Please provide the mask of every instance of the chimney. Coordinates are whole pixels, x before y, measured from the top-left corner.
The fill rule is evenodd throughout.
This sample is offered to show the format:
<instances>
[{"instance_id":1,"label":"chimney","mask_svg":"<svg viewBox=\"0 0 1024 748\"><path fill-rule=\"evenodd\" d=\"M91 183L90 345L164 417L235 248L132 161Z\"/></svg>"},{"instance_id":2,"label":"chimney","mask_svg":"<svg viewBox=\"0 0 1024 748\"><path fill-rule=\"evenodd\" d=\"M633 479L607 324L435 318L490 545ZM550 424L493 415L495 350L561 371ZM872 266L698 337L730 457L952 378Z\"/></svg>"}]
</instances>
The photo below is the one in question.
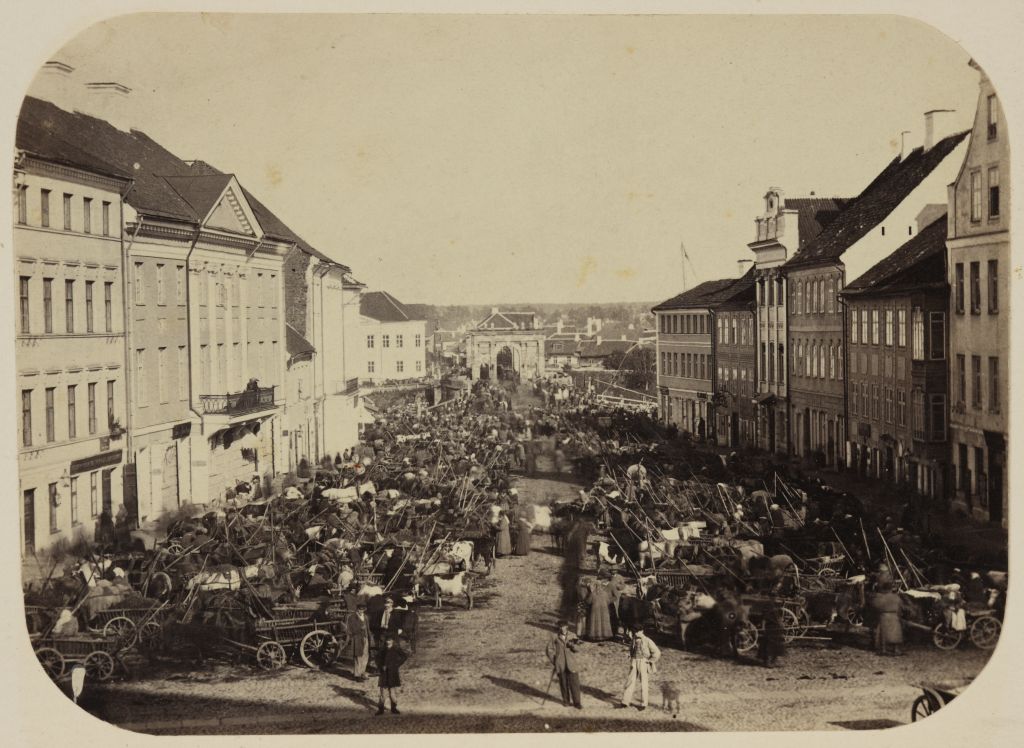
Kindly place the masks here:
<instances>
[{"instance_id":1,"label":"chimney","mask_svg":"<svg viewBox=\"0 0 1024 748\"><path fill-rule=\"evenodd\" d=\"M596 339L596 345L599 346L602 344L602 336L597 334Z\"/></svg>"},{"instance_id":2,"label":"chimney","mask_svg":"<svg viewBox=\"0 0 1024 748\"><path fill-rule=\"evenodd\" d=\"M30 86L29 95L50 102L67 111L73 111L75 104L73 93L74 82L73 78L74 68L60 61L50 60L44 64Z\"/></svg>"},{"instance_id":3,"label":"chimney","mask_svg":"<svg viewBox=\"0 0 1024 748\"><path fill-rule=\"evenodd\" d=\"M955 110L943 109L928 110L924 115L925 119L925 133L923 146L923 150L927 153L937 142L952 133L952 117L947 116L955 112Z\"/></svg>"},{"instance_id":4,"label":"chimney","mask_svg":"<svg viewBox=\"0 0 1024 748\"><path fill-rule=\"evenodd\" d=\"M556 332L557 334L561 334L563 330L563 321L564 320L560 319L556 321Z\"/></svg>"},{"instance_id":5,"label":"chimney","mask_svg":"<svg viewBox=\"0 0 1024 748\"><path fill-rule=\"evenodd\" d=\"M117 82L92 82L85 85L87 93L84 104L80 111L103 120L118 129L126 132L131 129L132 121L130 110L132 102L130 98L131 89Z\"/></svg>"},{"instance_id":6,"label":"chimney","mask_svg":"<svg viewBox=\"0 0 1024 748\"><path fill-rule=\"evenodd\" d=\"M900 132L899 136L900 140L900 149L899 158L901 162L904 161L912 150L912 145L908 143L908 139L907 136L911 134L911 131L905 130Z\"/></svg>"},{"instance_id":7,"label":"chimney","mask_svg":"<svg viewBox=\"0 0 1024 748\"><path fill-rule=\"evenodd\" d=\"M495 315L499 313L498 307L492 307L491 310L491 314L494 315Z\"/></svg>"},{"instance_id":8,"label":"chimney","mask_svg":"<svg viewBox=\"0 0 1024 748\"><path fill-rule=\"evenodd\" d=\"M747 269L747 265L754 261L750 259L738 259L737 262L737 277L742 277Z\"/></svg>"}]
</instances>

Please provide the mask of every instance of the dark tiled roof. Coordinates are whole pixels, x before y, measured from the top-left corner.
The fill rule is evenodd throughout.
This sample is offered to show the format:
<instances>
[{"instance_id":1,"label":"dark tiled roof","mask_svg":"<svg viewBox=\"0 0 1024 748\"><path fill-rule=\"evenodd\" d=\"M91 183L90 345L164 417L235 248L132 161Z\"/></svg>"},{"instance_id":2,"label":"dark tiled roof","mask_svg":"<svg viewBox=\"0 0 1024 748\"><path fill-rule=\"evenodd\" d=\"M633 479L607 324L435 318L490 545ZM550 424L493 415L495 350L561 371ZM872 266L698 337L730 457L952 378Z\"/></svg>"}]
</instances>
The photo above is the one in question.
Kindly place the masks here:
<instances>
[{"instance_id":1,"label":"dark tiled roof","mask_svg":"<svg viewBox=\"0 0 1024 748\"><path fill-rule=\"evenodd\" d=\"M289 356L295 356L315 352L315 348L309 341L290 325L286 324L286 348Z\"/></svg>"},{"instance_id":2,"label":"dark tiled roof","mask_svg":"<svg viewBox=\"0 0 1024 748\"><path fill-rule=\"evenodd\" d=\"M545 340L545 355L570 355L576 353L579 344L571 338L565 339L555 339L549 338Z\"/></svg>"},{"instance_id":3,"label":"dark tiled roof","mask_svg":"<svg viewBox=\"0 0 1024 748\"><path fill-rule=\"evenodd\" d=\"M580 358L602 358L616 352L623 353L636 344L635 341L607 340L603 340L599 343L595 340L591 340L581 342L578 351Z\"/></svg>"},{"instance_id":4,"label":"dark tiled roof","mask_svg":"<svg viewBox=\"0 0 1024 748\"><path fill-rule=\"evenodd\" d=\"M919 147L903 160L896 158L869 184L853 203L837 217L813 240L784 265L788 268L824 264L840 260L844 252L878 225L962 142L970 131L965 131L943 138L927 151Z\"/></svg>"},{"instance_id":5,"label":"dark tiled roof","mask_svg":"<svg viewBox=\"0 0 1024 748\"><path fill-rule=\"evenodd\" d=\"M527 329L531 330L535 329L535 314L531 312L504 312L498 311L490 314L477 325L477 329L492 329L482 327L485 322L492 320L496 325L494 329Z\"/></svg>"},{"instance_id":6,"label":"dark tiled roof","mask_svg":"<svg viewBox=\"0 0 1024 748\"><path fill-rule=\"evenodd\" d=\"M853 202L853 198L845 198L804 197L800 198L784 198L784 209L794 209L798 211L798 228L801 248L813 239L838 216L840 212Z\"/></svg>"},{"instance_id":7,"label":"dark tiled roof","mask_svg":"<svg viewBox=\"0 0 1024 748\"><path fill-rule=\"evenodd\" d=\"M222 173L200 174L185 176L165 176L164 179L171 187L193 210L198 217L205 218L213 208L231 179L231 175Z\"/></svg>"},{"instance_id":8,"label":"dark tiled roof","mask_svg":"<svg viewBox=\"0 0 1024 748\"><path fill-rule=\"evenodd\" d=\"M747 309L751 303L756 302L756 291L754 269L752 266L741 278L737 280L729 290L727 297L719 304L718 309L728 310Z\"/></svg>"},{"instance_id":9,"label":"dark tiled roof","mask_svg":"<svg viewBox=\"0 0 1024 748\"><path fill-rule=\"evenodd\" d=\"M209 213L194 207L206 205L218 182L222 188L230 177L202 161L186 162L168 151L140 130L125 132L100 119L82 113L65 111L52 103L26 96L20 112L16 137L16 147L46 160L92 170L100 173L130 178L134 181L125 201L145 215L195 224ZM302 250L325 261L335 262L305 242L243 187L243 192L265 233L274 238L296 243ZM174 186L184 189L181 194Z\"/></svg>"},{"instance_id":10,"label":"dark tiled roof","mask_svg":"<svg viewBox=\"0 0 1024 748\"><path fill-rule=\"evenodd\" d=\"M889 293L930 287L934 284L944 285L946 281L946 257L947 217L943 215L891 254L872 267L845 288L843 294L854 296Z\"/></svg>"},{"instance_id":11,"label":"dark tiled roof","mask_svg":"<svg viewBox=\"0 0 1024 748\"><path fill-rule=\"evenodd\" d=\"M417 320L422 318L416 316L411 310L385 291L364 292L360 299L360 314L364 316L384 322L401 322Z\"/></svg>"},{"instance_id":12,"label":"dark tiled roof","mask_svg":"<svg viewBox=\"0 0 1024 748\"><path fill-rule=\"evenodd\" d=\"M672 309L681 309L704 308L716 305L730 296L729 291L735 283L743 279L729 278L724 278L717 281L706 281L697 286L651 308L651 311L666 311Z\"/></svg>"}]
</instances>

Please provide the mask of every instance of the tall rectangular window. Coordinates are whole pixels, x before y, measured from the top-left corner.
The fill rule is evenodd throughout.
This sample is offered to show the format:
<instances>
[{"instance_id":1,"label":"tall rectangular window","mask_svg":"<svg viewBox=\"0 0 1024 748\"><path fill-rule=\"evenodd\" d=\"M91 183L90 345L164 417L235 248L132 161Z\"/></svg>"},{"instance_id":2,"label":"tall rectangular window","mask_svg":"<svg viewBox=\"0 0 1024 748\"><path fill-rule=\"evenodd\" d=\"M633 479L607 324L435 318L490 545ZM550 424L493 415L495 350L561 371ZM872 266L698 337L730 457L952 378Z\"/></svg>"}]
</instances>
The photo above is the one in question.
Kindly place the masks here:
<instances>
[{"instance_id":1,"label":"tall rectangular window","mask_svg":"<svg viewBox=\"0 0 1024 748\"><path fill-rule=\"evenodd\" d=\"M421 372L422 370L422 361L418 360L415 363L415 368L416 372Z\"/></svg>"},{"instance_id":2,"label":"tall rectangular window","mask_svg":"<svg viewBox=\"0 0 1024 748\"><path fill-rule=\"evenodd\" d=\"M78 483L78 476L72 476L69 481L71 523L75 525L79 524L79 508L78 504L79 500Z\"/></svg>"},{"instance_id":3,"label":"tall rectangular window","mask_svg":"<svg viewBox=\"0 0 1024 748\"><path fill-rule=\"evenodd\" d=\"M67 406L68 428L68 438L73 439L77 437L77 424L76 401L76 385L69 385L67 388Z\"/></svg>"},{"instance_id":4,"label":"tall rectangular window","mask_svg":"<svg viewBox=\"0 0 1024 748\"><path fill-rule=\"evenodd\" d=\"M998 357L988 357L989 377L989 411L997 414L1000 410L999 377L999 361Z\"/></svg>"},{"instance_id":5,"label":"tall rectangular window","mask_svg":"<svg viewBox=\"0 0 1024 748\"><path fill-rule=\"evenodd\" d=\"M860 333L861 344L865 345L869 345L869 310L865 308L860 311L861 327L861 335Z\"/></svg>"},{"instance_id":6,"label":"tall rectangular window","mask_svg":"<svg viewBox=\"0 0 1024 748\"><path fill-rule=\"evenodd\" d=\"M66 231L72 231L72 195L64 192L63 197L63 207L64 229Z\"/></svg>"},{"instance_id":7,"label":"tall rectangular window","mask_svg":"<svg viewBox=\"0 0 1024 748\"><path fill-rule=\"evenodd\" d=\"M403 335L399 334L396 334L395 338L396 348L402 348L403 346Z\"/></svg>"},{"instance_id":8,"label":"tall rectangular window","mask_svg":"<svg viewBox=\"0 0 1024 748\"><path fill-rule=\"evenodd\" d=\"M74 331L74 280L65 280L65 294L66 332L71 335Z\"/></svg>"},{"instance_id":9,"label":"tall rectangular window","mask_svg":"<svg viewBox=\"0 0 1024 748\"><path fill-rule=\"evenodd\" d=\"M850 314L851 314L850 334L852 344L858 344L859 340L859 309L853 309Z\"/></svg>"},{"instance_id":10,"label":"tall rectangular window","mask_svg":"<svg viewBox=\"0 0 1024 748\"><path fill-rule=\"evenodd\" d=\"M92 517L96 517L100 514L98 483L98 471L94 471L90 473L90 513Z\"/></svg>"},{"instance_id":11,"label":"tall rectangular window","mask_svg":"<svg viewBox=\"0 0 1024 748\"><path fill-rule=\"evenodd\" d=\"M885 387L885 418L886 422L891 423L893 422L894 411L893 388L889 387Z\"/></svg>"},{"instance_id":12,"label":"tall rectangular window","mask_svg":"<svg viewBox=\"0 0 1024 748\"><path fill-rule=\"evenodd\" d=\"M56 482L48 484L49 530L52 535L59 531L57 514L58 504L58 486Z\"/></svg>"},{"instance_id":13,"label":"tall rectangular window","mask_svg":"<svg viewBox=\"0 0 1024 748\"><path fill-rule=\"evenodd\" d=\"M989 168L987 173L988 179L988 215L990 219L1000 217L999 169L997 165Z\"/></svg>"},{"instance_id":14,"label":"tall rectangular window","mask_svg":"<svg viewBox=\"0 0 1024 748\"><path fill-rule=\"evenodd\" d=\"M998 112L996 96L990 94L987 98L987 136L989 140L996 139L998 135Z\"/></svg>"},{"instance_id":15,"label":"tall rectangular window","mask_svg":"<svg viewBox=\"0 0 1024 748\"><path fill-rule=\"evenodd\" d=\"M404 362L400 360L396 362L396 372L399 373L403 373L404 371Z\"/></svg>"},{"instance_id":16,"label":"tall rectangular window","mask_svg":"<svg viewBox=\"0 0 1024 748\"><path fill-rule=\"evenodd\" d=\"M107 411L107 421L108 429L112 429L116 419L115 398L115 380L107 380L106 385Z\"/></svg>"},{"instance_id":17,"label":"tall rectangular window","mask_svg":"<svg viewBox=\"0 0 1024 748\"><path fill-rule=\"evenodd\" d=\"M903 427L907 426L906 414L907 410L906 397L906 391L899 387L896 391L896 415L897 425Z\"/></svg>"},{"instance_id":18,"label":"tall rectangular window","mask_svg":"<svg viewBox=\"0 0 1024 748\"><path fill-rule=\"evenodd\" d=\"M982 404L982 381L981 360L981 356L972 356L972 406L976 409L980 409Z\"/></svg>"},{"instance_id":19,"label":"tall rectangular window","mask_svg":"<svg viewBox=\"0 0 1024 748\"><path fill-rule=\"evenodd\" d=\"M209 352L209 346L201 343L199 360L200 366L200 373L201 391L207 394L211 392ZM249 350L249 364L251 368L256 363L254 359L253 351ZM253 344L250 341L249 345L251 350Z\"/></svg>"},{"instance_id":20,"label":"tall rectangular window","mask_svg":"<svg viewBox=\"0 0 1024 748\"><path fill-rule=\"evenodd\" d=\"M175 272L176 296L176 303L183 306L186 302L186 289L185 284L186 278L185 273L185 269L183 265L175 265Z\"/></svg>"},{"instance_id":21,"label":"tall rectangular window","mask_svg":"<svg viewBox=\"0 0 1024 748\"><path fill-rule=\"evenodd\" d=\"M86 329L87 333L94 333L94 312L93 299L94 281L86 281L85 288L86 320Z\"/></svg>"},{"instance_id":22,"label":"tall rectangular window","mask_svg":"<svg viewBox=\"0 0 1024 748\"><path fill-rule=\"evenodd\" d=\"M879 345L880 341L880 311L877 309L871 309L871 323L872 345Z\"/></svg>"},{"instance_id":23,"label":"tall rectangular window","mask_svg":"<svg viewBox=\"0 0 1024 748\"><path fill-rule=\"evenodd\" d=\"M55 388L51 387L45 389L45 408L46 438L47 442L55 442Z\"/></svg>"},{"instance_id":24,"label":"tall rectangular window","mask_svg":"<svg viewBox=\"0 0 1024 748\"><path fill-rule=\"evenodd\" d=\"M104 282L104 311L105 331L109 333L113 331L112 320L112 294L113 282Z\"/></svg>"},{"instance_id":25,"label":"tall rectangular window","mask_svg":"<svg viewBox=\"0 0 1024 748\"><path fill-rule=\"evenodd\" d=\"M188 379L186 346L179 346L177 349L177 379L178 399L183 400L187 399L187 391ZM236 351L240 344L235 343Z\"/></svg>"},{"instance_id":26,"label":"tall rectangular window","mask_svg":"<svg viewBox=\"0 0 1024 748\"><path fill-rule=\"evenodd\" d=\"M966 403L966 356L963 354L957 354L956 358L957 362L957 402L962 405Z\"/></svg>"},{"instance_id":27,"label":"tall rectangular window","mask_svg":"<svg viewBox=\"0 0 1024 748\"><path fill-rule=\"evenodd\" d=\"M53 305L52 292L53 278L44 278L43 283L44 326L44 333L53 333Z\"/></svg>"},{"instance_id":28,"label":"tall rectangular window","mask_svg":"<svg viewBox=\"0 0 1024 748\"><path fill-rule=\"evenodd\" d=\"M367 371L370 375L371 374L375 373L375 362L373 361L368 361L367 364ZM664 362L663 360L663 364L664 366Z\"/></svg>"},{"instance_id":29,"label":"tall rectangular window","mask_svg":"<svg viewBox=\"0 0 1024 748\"><path fill-rule=\"evenodd\" d=\"M970 220L974 222L980 221L982 217L982 183L980 170L975 170L970 173L970 195L971 199Z\"/></svg>"},{"instance_id":30,"label":"tall rectangular window","mask_svg":"<svg viewBox=\"0 0 1024 748\"><path fill-rule=\"evenodd\" d=\"M785 345L779 342L777 355L778 359L778 379L779 383L784 383L785 379Z\"/></svg>"},{"instance_id":31,"label":"tall rectangular window","mask_svg":"<svg viewBox=\"0 0 1024 748\"><path fill-rule=\"evenodd\" d=\"M217 343L215 353L215 358L213 370L217 388L225 391L229 388L225 378L226 361L223 343ZM260 365L258 377L261 379L266 379L266 373L264 369L263 346L263 341L260 341L259 356Z\"/></svg>"},{"instance_id":32,"label":"tall rectangular window","mask_svg":"<svg viewBox=\"0 0 1024 748\"><path fill-rule=\"evenodd\" d=\"M422 347L422 335L418 333L415 336L415 347L419 348Z\"/></svg>"},{"instance_id":33,"label":"tall rectangular window","mask_svg":"<svg viewBox=\"0 0 1024 748\"><path fill-rule=\"evenodd\" d=\"M147 389L145 375L145 348L135 349L135 368L136 372L135 383L135 393L137 404L141 406L146 405Z\"/></svg>"},{"instance_id":34,"label":"tall rectangular window","mask_svg":"<svg viewBox=\"0 0 1024 748\"><path fill-rule=\"evenodd\" d=\"M893 346L894 340L894 313L892 309L885 309L885 346Z\"/></svg>"},{"instance_id":35,"label":"tall rectangular window","mask_svg":"<svg viewBox=\"0 0 1024 748\"><path fill-rule=\"evenodd\" d=\"M110 236L110 209L111 203L107 201L102 201L101 210L102 232L103 236Z\"/></svg>"},{"instance_id":36,"label":"tall rectangular window","mask_svg":"<svg viewBox=\"0 0 1024 748\"><path fill-rule=\"evenodd\" d=\"M92 198L83 198L83 232L87 234L91 234L91 224L92 202Z\"/></svg>"},{"instance_id":37,"label":"tall rectangular window","mask_svg":"<svg viewBox=\"0 0 1024 748\"><path fill-rule=\"evenodd\" d=\"M374 348L374 335L366 335L366 348L370 349Z\"/></svg>"},{"instance_id":38,"label":"tall rectangular window","mask_svg":"<svg viewBox=\"0 0 1024 748\"><path fill-rule=\"evenodd\" d=\"M40 192L41 225L41 227L50 228L50 199L51 191L43 188Z\"/></svg>"},{"instance_id":39,"label":"tall rectangular window","mask_svg":"<svg viewBox=\"0 0 1024 748\"><path fill-rule=\"evenodd\" d=\"M21 390L21 411L22 447L32 447L32 389Z\"/></svg>"},{"instance_id":40,"label":"tall rectangular window","mask_svg":"<svg viewBox=\"0 0 1024 748\"><path fill-rule=\"evenodd\" d=\"M931 439L935 441L943 441L946 437L946 398L945 394L930 394L930 405Z\"/></svg>"},{"instance_id":41,"label":"tall rectangular window","mask_svg":"<svg viewBox=\"0 0 1024 748\"><path fill-rule=\"evenodd\" d=\"M28 221L28 188L24 185L20 185L17 190L17 221L19 225L27 225Z\"/></svg>"},{"instance_id":42,"label":"tall rectangular window","mask_svg":"<svg viewBox=\"0 0 1024 748\"><path fill-rule=\"evenodd\" d=\"M907 317L905 308L902 308L897 311L897 343L898 347L905 348L907 344Z\"/></svg>"},{"instance_id":43,"label":"tall rectangular window","mask_svg":"<svg viewBox=\"0 0 1024 748\"><path fill-rule=\"evenodd\" d=\"M971 262L969 267L970 273L970 306L971 314L980 314L981 308L981 299L980 262Z\"/></svg>"},{"instance_id":44,"label":"tall rectangular window","mask_svg":"<svg viewBox=\"0 0 1024 748\"><path fill-rule=\"evenodd\" d=\"M964 267L962 263L955 263L954 294L954 308L956 313L960 314L964 314L964 298L965 294L964 283Z\"/></svg>"},{"instance_id":45,"label":"tall rectangular window","mask_svg":"<svg viewBox=\"0 0 1024 748\"><path fill-rule=\"evenodd\" d=\"M20 276L19 281L20 313L20 332L23 334L30 334L30 277L26 276Z\"/></svg>"},{"instance_id":46,"label":"tall rectangular window","mask_svg":"<svg viewBox=\"0 0 1024 748\"><path fill-rule=\"evenodd\" d=\"M96 389L96 382L91 382L87 384L87 410L88 432L91 436L97 433Z\"/></svg>"},{"instance_id":47,"label":"tall rectangular window","mask_svg":"<svg viewBox=\"0 0 1024 748\"><path fill-rule=\"evenodd\" d=\"M134 272L132 280L134 291L135 304L140 305L145 304L144 295L143 262L134 262Z\"/></svg>"},{"instance_id":48,"label":"tall rectangular window","mask_svg":"<svg viewBox=\"0 0 1024 748\"><path fill-rule=\"evenodd\" d=\"M382 335L382 347L385 348L389 348L390 346L390 336L385 334L386 335Z\"/></svg>"},{"instance_id":49,"label":"tall rectangular window","mask_svg":"<svg viewBox=\"0 0 1024 748\"><path fill-rule=\"evenodd\" d=\"M945 339L946 335L945 326L945 312L930 312L930 325L929 358L932 360L945 360Z\"/></svg>"},{"instance_id":50,"label":"tall rectangular window","mask_svg":"<svg viewBox=\"0 0 1024 748\"><path fill-rule=\"evenodd\" d=\"M157 373L158 381L158 392L159 402L164 403L168 402L167 383L167 362L166 347L158 347Z\"/></svg>"},{"instance_id":51,"label":"tall rectangular window","mask_svg":"<svg viewBox=\"0 0 1024 748\"><path fill-rule=\"evenodd\" d=\"M988 260L987 265L988 308L990 314L998 313L999 309L998 274L998 260Z\"/></svg>"},{"instance_id":52,"label":"tall rectangular window","mask_svg":"<svg viewBox=\"0 0 1024 748\"><path fill-rule=\"evenodd\" d=\"M161 263L156 263L156 301L157 305L166 305L166 294L164 274L165 265Z\"/></svg>"}]
</instances>

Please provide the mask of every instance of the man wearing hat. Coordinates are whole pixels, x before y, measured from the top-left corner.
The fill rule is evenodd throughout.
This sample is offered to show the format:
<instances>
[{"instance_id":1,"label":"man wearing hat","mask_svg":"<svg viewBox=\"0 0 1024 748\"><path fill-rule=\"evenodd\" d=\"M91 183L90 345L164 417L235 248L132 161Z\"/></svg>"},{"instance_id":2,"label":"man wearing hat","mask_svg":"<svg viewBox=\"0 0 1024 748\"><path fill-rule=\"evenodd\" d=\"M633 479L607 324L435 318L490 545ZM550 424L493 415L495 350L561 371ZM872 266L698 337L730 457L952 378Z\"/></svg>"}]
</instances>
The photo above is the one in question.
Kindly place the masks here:
<instances>
[{"instance_id":1,"label":"man wearing hat","mask_svg":"<svg viewBox=\"0 0 1024 748\"><path fill-rule=\"evenodd\" d=\"M352 672L353 677L361 681L367 680L366 671L369 659L369 647L370 635L369 622L366 614L367 606L363 603L359 603L356 607L356 611L349 616L347 623L347 630L352 650L353 666Z\"/></svg>"},{"instance_id":2,"label":"man wearing hat","mask_svg":"<svg viewBox=\"0 0 1024 748\"><path fill-rule=\"evenodd\" d=\"M559 681L563 705L567 707L571 705L578 709L582 709L580 694L579 667L576 656L578 643L578 639L570 633L568 620L559 620L558 625L558 635L547 645L546 654Z\"/></svg>"},{"instance_id":3,"label":"man wearing hat","mask_svg":"<svg viewBox=\"0 0 1024 748\"><path fill-rule=\"evenodd\" d=\"M630 668L621 703L617 708L625 708L631 705L636 685L639 679L641 692L641 704L639 708L642 712L648 705L650 675L655 671L656 665L661 655L659 648L644 634L643 627L637 623L632 628L633 635L630 645Z\"/></svg>"}]
</instances>

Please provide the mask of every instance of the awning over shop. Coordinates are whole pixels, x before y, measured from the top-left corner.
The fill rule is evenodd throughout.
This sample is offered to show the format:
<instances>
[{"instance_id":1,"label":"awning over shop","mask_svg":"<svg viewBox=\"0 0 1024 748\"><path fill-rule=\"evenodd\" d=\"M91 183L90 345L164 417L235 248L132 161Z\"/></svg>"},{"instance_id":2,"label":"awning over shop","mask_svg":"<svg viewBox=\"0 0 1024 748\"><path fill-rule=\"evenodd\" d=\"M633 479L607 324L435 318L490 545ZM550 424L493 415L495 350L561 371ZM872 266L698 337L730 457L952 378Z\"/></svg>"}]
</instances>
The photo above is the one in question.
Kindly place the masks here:
<instances>
[{"instance_id":1,"label":"awning over shop","mask_svg":"<svg viewBox=\"0 0 1024 748\"><path fill-rule=\"evenodd\" d=\"M751 400L755 405L764 406L773 405L776 401L776 396L772 393L760 393Z\"/></svg>"}]
</instances>

